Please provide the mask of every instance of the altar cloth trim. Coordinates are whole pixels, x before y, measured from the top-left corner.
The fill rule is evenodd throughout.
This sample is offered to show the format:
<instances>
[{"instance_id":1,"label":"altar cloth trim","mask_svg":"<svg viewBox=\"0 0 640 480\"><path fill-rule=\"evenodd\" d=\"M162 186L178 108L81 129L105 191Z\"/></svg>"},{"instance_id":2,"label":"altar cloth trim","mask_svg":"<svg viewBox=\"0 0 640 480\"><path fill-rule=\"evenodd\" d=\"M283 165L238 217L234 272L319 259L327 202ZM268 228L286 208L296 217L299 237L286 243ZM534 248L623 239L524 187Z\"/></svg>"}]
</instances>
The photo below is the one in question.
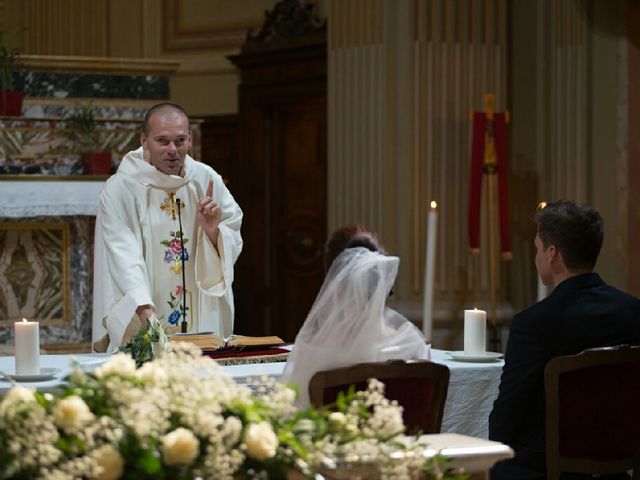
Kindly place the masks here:
<instances>
[{"instance_id":1,"label":"altar cloth trim","mask_svg":"<svg viewBox=\"0 0 640 480\"><path fill-rule=\"evenodd\" d=\"M211 357L218 363L223 366L248 364L265 363L286 362L290 352L274 355L260 355L256 356L240 357L219 358Z\"/></svg>"},{"instance_id":2,"label":"altar cloth trim","mask_svg":"<svg viewBox=\"0 0 640 480\"><path fill-rule=\"evenodd\" d=\"M271 348L259 350L252 350L225 352L204 352L204 354L210 357L223 366L262 363L286 362L289 355L290 351L285 348Z\"/></svg>"},{"instance_id":3,"label":"altar cloth trim","mask_svg":"<svg viewBox=\"0 0 640 480\"><path fill-rule=\"evenodd\" d=\"M100 193L104 184L103 181L72 182L56 181L47 182L37 181L20 181L18 182L3 182L0 191L0 217L9 218L18 218L44 216L70 216L83 215L96 216L98 209L98 202Z\"/></svg>"}]
</instances>

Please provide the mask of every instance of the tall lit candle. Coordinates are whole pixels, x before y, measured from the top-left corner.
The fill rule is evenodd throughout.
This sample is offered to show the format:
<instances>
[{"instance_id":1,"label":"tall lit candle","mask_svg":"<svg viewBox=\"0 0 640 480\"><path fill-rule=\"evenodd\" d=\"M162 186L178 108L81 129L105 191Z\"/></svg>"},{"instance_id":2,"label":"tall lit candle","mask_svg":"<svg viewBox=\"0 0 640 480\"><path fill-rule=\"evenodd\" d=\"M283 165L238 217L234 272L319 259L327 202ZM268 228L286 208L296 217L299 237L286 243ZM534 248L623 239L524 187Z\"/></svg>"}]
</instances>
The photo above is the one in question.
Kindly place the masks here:
<instances>
[{"instance_id":1,"label":"tall lit candle","mask_svg":"<svg viewBox=\"0 0 640 480\"><path fill-rule=\"evenodd\" d=\"M39 322L30 322L23 318L21 322L14 322L15 332L15 373L18 375L31 375L40 373L39 357L40 353L39 334Z\"/></svg>"},{"instance_id":2,"label":"tall lit candle","mask_svg":"<svg viewBox=\"0 0 640 480\"><path fill-rule=\"evenodd\" d=\"M435 262L436 237L437 231L437 202L431 201L427 217L427 236L424 277L423 328L423 333L428 342L432 342L433 316L433 304L434 284Z\"/></svg>"},{"instance_id":3,"label":"tall lit candle","mask_svg":"<svg viewBox=\"0 0 640 480\"><path fill-rule=\"evenodd\" d=\"M541 301L542 300L548 296L548 292L547 288L543 283L539 275L538 276L537 301ZM546 208L547 204L545 201L541 201L543 202L540 202L537 208L538 210L542 210Z\"/></svg>"},{"instance_id":4,"label":"tall lit candle","mask_svg":"<svg viewBox=\"0 0 640 480\"><path fill-rule=\"evenodd\" d=\"M464 351L465 355L473 355L484 354L486 351L486 312L475 308L472 310L464 310Z\"/></svg>"}]
</instances>

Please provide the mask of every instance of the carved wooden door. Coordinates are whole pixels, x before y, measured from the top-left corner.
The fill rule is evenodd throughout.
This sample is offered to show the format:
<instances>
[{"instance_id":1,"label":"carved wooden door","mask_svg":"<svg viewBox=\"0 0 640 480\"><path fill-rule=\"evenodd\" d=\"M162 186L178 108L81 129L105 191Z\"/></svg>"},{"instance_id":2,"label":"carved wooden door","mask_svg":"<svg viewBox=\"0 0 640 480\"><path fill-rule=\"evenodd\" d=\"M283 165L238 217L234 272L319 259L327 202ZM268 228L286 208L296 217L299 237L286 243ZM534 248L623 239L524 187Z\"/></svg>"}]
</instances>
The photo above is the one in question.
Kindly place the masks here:
<instances>
[{"instance_id":1,"label":"carved wooden door","mask_svg":"<svg viewBox=\"0 0 640 480\"><path fill-rule=\"evenodd\" d=\"M240 69L242 78L239 90L239 159L232 171L233 193L244 211L243 230L244 249L236 267L235 295L236 299L236 332L251 335L276 334L292 342L311 307L323 279L323 249L326 238L326 165L327 161L326 66L326 45L316 37L310 44L303 46L299 40L294 47L270 48L262 52L253 51L230 58Z\"/></svg>"}]
</instances>

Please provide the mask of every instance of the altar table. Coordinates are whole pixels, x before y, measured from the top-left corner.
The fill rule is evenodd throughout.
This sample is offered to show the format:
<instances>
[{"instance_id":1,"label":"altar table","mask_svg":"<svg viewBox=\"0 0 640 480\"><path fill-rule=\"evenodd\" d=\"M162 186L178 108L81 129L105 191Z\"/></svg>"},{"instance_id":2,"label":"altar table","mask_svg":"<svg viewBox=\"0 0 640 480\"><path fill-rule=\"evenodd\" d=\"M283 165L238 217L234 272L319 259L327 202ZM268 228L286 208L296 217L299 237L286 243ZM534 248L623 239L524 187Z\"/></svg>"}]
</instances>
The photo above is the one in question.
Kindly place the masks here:
<instances>
[{"instance_id":1,"label":"altar table","mask_svg":"<svg viewBox=\"0 0 640 480\"><path fill-rule=\"evenodd\" d=\"M488 438L488 417L497 394L503 365L502 360L490 363L471 363L454 361L442 350L432 349L432 361L446 365L450 370L450 381L443 419L442 432L453 432L480 438ZM285 362L246 364L220 367L239 383L250 383L258 381L262 375L277 380L282 374ZM41 367L58 368L60 372L55 379L43 382L21 382L24 386L46 390L60 385L60 379L72 372L72 355L41 355L40 363ZM83 368L91 368L97 366L109 357L104 354L84 354L74 356ZM0 371L12 370L14 366L14 357L0 357ZM0 378L0 393L10 388L12 383Z\"/></svg>"}]
</instances>

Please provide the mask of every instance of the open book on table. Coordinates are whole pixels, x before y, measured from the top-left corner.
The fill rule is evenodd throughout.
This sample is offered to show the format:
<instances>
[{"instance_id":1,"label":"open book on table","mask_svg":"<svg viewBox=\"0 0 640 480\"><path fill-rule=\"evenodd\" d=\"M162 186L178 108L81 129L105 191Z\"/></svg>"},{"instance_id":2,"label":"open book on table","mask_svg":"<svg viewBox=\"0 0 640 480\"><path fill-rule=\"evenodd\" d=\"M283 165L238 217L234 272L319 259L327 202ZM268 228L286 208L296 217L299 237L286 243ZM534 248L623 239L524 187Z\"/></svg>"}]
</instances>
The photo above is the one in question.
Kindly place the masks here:
<instances>
[{"instance_id":1,"label":"open book on table","mask_svg":"<svg viewBox=\"0 0 640 480\"><path fill-rule=\"evenodd\" d=\"M203 332L199 333L175 334L169 337L170 342L189 342L197 346L204 351L240 350L251 349L258 349L281 345L285 343L282 339L276 336L254 336L232 335L224 339L211 332Z\"/></svg>"}]
</instances>

